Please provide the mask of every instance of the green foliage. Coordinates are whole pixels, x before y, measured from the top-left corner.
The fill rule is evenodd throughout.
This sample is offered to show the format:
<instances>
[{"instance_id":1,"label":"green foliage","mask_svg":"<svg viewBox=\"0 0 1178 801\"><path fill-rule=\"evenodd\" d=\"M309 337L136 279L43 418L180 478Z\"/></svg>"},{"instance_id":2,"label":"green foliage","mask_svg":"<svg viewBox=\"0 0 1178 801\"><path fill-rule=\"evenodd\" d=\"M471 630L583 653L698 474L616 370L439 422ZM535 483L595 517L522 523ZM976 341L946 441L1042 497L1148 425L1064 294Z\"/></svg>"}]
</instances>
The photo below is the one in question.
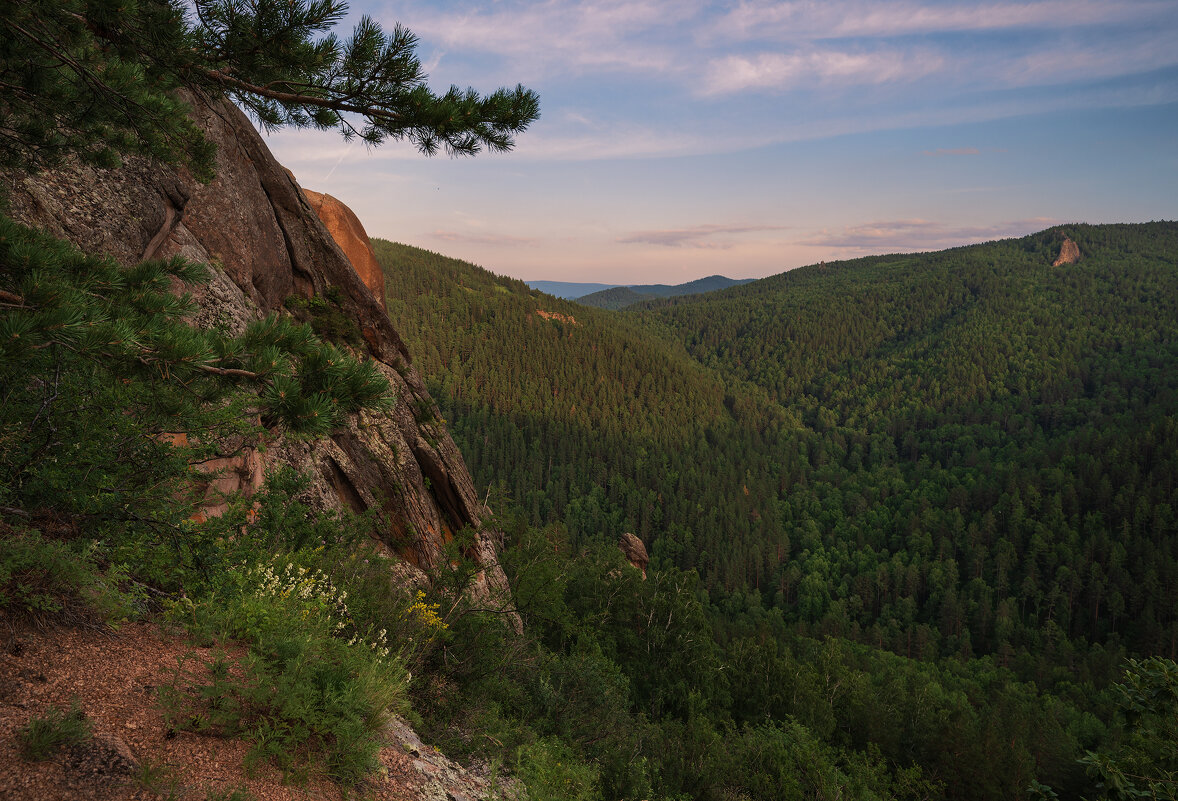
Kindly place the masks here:
<instances>
[{"instance_id":1,"label":"green foliage","mask_svg":"<svg viewBox=\"0 0 1178 801\"><path fill-rule=\"evenodd\" d=\"M125 566L102 566L99 559L101 550L98 542L72 543L48 539L35 530L6 532L0 539L0 608L15 618L26 618L42 622L50 616L68 620L80 620L96 616L104 620L119 620L134 616L142 598L122 586L128 575Z\"/></svg>"},{"instance_id":2,"label":"green foliage","mask_svg":"<svg viewBox=\"0 0 1178 801\"><path fill-rule=\"evenodd\" d=\"M452 259L378 242L378 257L399 276L387 302L478 481L509 496L535 526L561 520L577 544L636 532L658 560L697 570L712 597L756 595L759 606L780 608L806 634L833 633L918 658L988 655L1040 682L1112 681L1123 649L1168 650L1178 623L1168 591L1178 573L1178 521L1171 496L1178 450L1175 398L1178 278L1172 268L1174 224L1069 228L1086 256L1078 266L1049 267L1060 237L1053 233L932 254L872 258L806 268L718 293L673 300L638 315L605 315L546 297ZM577 326L541 320L537 308L576 316Z\"/></svg>"},{"instance_id":3,"label":"green foliage","mask_svg":"<svg viewBox=\"0 0 1178 801\"><path fill-rule=\"evenodd\" d=\"M562 736L599 768L605 797L644 797L643 782L671 793L725 792L699 777L755 774L754 768L699 768L722 739L755 732L746 757L784 747L767 728L793 721L825 754L844 776L872 764L869 791L918 798L1020 798L1038 780L1073 798L1095 792L1077 757L1114 750L1114 699L1106 691L1126 653L1169 653L1177 630L1178 541L1172 491L1177 474L1178 274L1172 269L1178 226L1070 226L1085 256L1081 264L1051 269L1059 232L933 254L881 257L811 267L715 294L661 303L622 317L564 303L455 260L378 240L377 255L398 280L386 283L390 314L407 341L478 482L509 498L532 525L555 525L541 537L516 531L505 559L521 613L539 643L523 677L506 670L483 681L475 670L453 678L483 711L464 716L421 688L421 709L438 727L487 725L497 739L519 746L543 736ZM652 551L648 587L609 553L623 531L636 531ZM597 748L578 702L595 696L610 746ZM654 620L689 620L663 642ZM578 323L541 318L539 310L575 317ZM682 767L664 760L677 748ZM576 566L545 561L555 553Z\"/></svg>"},{"instance_id":4,"label":"green foliage","mask_svg":"<svg viewBox=\"0 0 1178 801\"><path fill-rule=\"evenodd\" d=\"M1101 798L1129 801L1133 799L1164 799L1168 801L1178 798L1178 664L1169 659L1153 657L1145 660L1129 660L1122 681L1113 687L1123 723L1110 749L1087 753L1081 761L1101 792Z\"/></svg>"},{"instance_id":5,"label":"green foliage","mask_svg":"<svg viewBox=\"0 0 1178 801\"><path fill-rule=\"evenodd\" d=\"M285 568L267 563L233 571L230 584L191 611L203 631L216 631L248 646L250 652L236 665L225 652L194 668L182 663L161 695L171 725L244 738L252 743L246 766L262 760L273 761L293 778L304 775L313 757L321 758L326 775L345 784L355 784L375 768L386 713L404 711L405 685L409 678L399 659L390 654L385 631L359 632L346 604L347 591L338 589L324 573L287 562Z\"/></svg>"},{"instance_id":6,"label":"green foliage","mask_svg":"<svg viewBox=\"0 0 1178 801\"><path fill-rule=\"evenodd\" d=\"M591 766L578 761L575 755L566 743L556 738L546 738L521 748L516 760L518 777L527 786L528 798L532 801L595 801L602 797L598 788L599 773Z\"/></svg>"},{"instance_id":7,"label":"green foliage","mask_svg":"<svg viewBox=\"0 0 1178 801\"><path fill-rule=\"evenodd\" d=\"M82 709L79 700L74 698L68 710L53 707L43 716L34 716L17 731L17 739L22 757L30 761L42 761L48 759L62 747L74 745L88 740L92 735L92 723Z\"/></svg>"},{"instance_id":8,"label":"green foliage","mask_svg":"<svg viewBox=\"0 0 1178 801\"><path fill-rule=\"evenodd\" d=\"M198 0L190 5L173 0L34 0L4 0L0 5L0 81L5 85L5 101L0 104L0 166L34 170L52 166L73 153L98 166L115 166L121 154L134 153L191 166L204 181L212 177L213 148L187 116L187 108L176 92L181 88L212 94L227 93L269 129L285 126L338 129L346 139L356 136L371 144L406 139L427 155L442 149L453 156L512 149L515 137L538 117L538 97L521 86L485 95L455 87L438 96L426 86L413 34L399 26L387 34L369 18L363 16L346 42L329 32L346 15L347 4L330 0L257 0Z\"/></svg>"},{"instance_id":9,"label":"green foliage","mask_svg":"<svg viewBox=\"0 0 1178 801\"><path fill-rule=\"evenodd\" d=\"M512 472L507 463L518 458L529 472L539 468L537 459L550 450L556 463L578 454L572 432L591 429L611 444L633 438L665 444L670 432L697 431L701 425L720 424L726 416L723 388L708 384L709 373L689 359L682 348L671 347L630 320L541 295L519 281L495 276L472 265L415 248L374 239L373 249L386 272L386 299L390 317L420 364L446 419L465 427L488 423L498 445L500 419L527 433L500 462L496 453L493 468ZM594 459L602 459L598 444L584 443ZM540 311L575 319L575 323L539 316ZM537 445L539 457L526 454L525 443ZM559 464L553 465L553 484L562 481ZM567 505L561 504L547 516L557 518ZM476 469L483 469L482 459L470 458ZM651 468L656 466L658 453L651 449Z\"/></svg>"},{"instance_id":10,"label":"green foliage","mask_svg":"<svg viewBox=\"0 0 1178 801\"><path fill-rule=\"evenodd\" d=\"M34 170L54 166L72 154L103 168L118 165L120 154L138 153L165 161L191 165L204 180L211 178L213 148L186 115L187 107L173 93L191 80L182 74L181 63L194 44L191 31L184 21L182 4L165 0L150 0L116 3L103 0L4 0L0 5L0 80L6 88L0 114L0 166Z\"/></svg>"},{"instance_id":11,"label":"green foliage","mask_svg":"<svg viewBox=\"0 0 1178 801\"><path fill-rule=\"evenodd\" d=\"M447 752L504 760L537 797L640 798L725 798L776 799L784 787L802 797L943 798L942 785L920 771L869 748L866 755L854 752L855 743L829 743L787 713L766 709L748 724L732 718L741 705L728 674L748 666L725 661L691 577L672 569L650 572L645 582L612 546L572 550L559 528L538 531L513 523L503 560L525 628L524 646L507 653L486 640L467 648L463 616L455 619L456 636L424 666L414 687L414 705L423 714L426 733L445 744ZM806 669L800 660L792 660L778 673L744 677L742 690L759 681L762 691L778 686L781 675ZM805 692L799 687L788 694L796 698Z\"/></svg>"},{"instance_id":12,"label":"green foliage","mask_svg":"<svg viewBox=\"0 0 1178 801\"><path fill-rule=\"evenodd\" d=\"M316 339L309 329L279 315L252 323L239 338L193 328L183 318L191 309L189 298L171 293L170 280L198 281L201 269L178 260L122 268L107 259L82 255L69 245L0 218L0 414L0 506L18 511L48 508L75 521L85 519L93 525L93 537L163 543L181 557L195 545L189 533L191 466L257 444L269 426L311 436L328 432L357 409L388 406L388 385L371 362L361 362Z\"/></svg>"},{"instance_id":13,"label":"green foliage","mask_svg":"<svg viewBox=\"0 0 1178 801\"><path fill-rule=\"evenodd\" d=\"M288 468L269 474L263 488L250 499L237 499L223 516L201 526L206 544L202 571L191 576L185 587L187 596L172 603L171 616L186 625L193 636L204 643L227 642L245 646L245 653L222 648L209 660L184 660L160 695L172 726L245 739L251 743L247 765L270 760L295 780L317 771L345 784L356 784L374 769L387 713L406 713L407 663L436 627L430 615L436 608L406 593L389 592L389 561L376 556L365 544L368 519L314 512L301 500L308 480Z\"/></svg>"}]
</instances>

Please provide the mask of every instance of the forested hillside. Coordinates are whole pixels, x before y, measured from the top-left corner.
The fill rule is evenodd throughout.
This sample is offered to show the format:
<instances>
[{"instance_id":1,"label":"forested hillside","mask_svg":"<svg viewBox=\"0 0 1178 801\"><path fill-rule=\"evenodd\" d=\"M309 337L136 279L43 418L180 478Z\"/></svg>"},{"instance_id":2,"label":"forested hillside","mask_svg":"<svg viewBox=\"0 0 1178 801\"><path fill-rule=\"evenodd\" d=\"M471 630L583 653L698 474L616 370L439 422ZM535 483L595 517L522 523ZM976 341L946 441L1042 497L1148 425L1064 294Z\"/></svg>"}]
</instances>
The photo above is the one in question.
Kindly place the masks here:
<instances>
[{"instance_id":1,"label":"forested hillside","mask_svg":"<svg viewBox=\"0 0 1178 801\"><path fill-rule=\"evenodd\" d=\"M606 315L548 298L459 262L400 246L379 245L390 279L390 311L429 376L479 483L506 491L535 523L562 520L577 542L608 540L629 529L653 545L655 558L699 570L714 599L778 609L802 631L834 633L914 657L990 655L1041 679L1063 662L1108 678L1121 650L1171 655L1178 643L1178 565L1173 497L1178 466L1178 334L1176 330L1178 226L1162 224L1068 228L1085 257L1078 265L1050 267L1063 236L1054 233L931 254L874 258L805 268L720 293L664 302L639 314ZM576 324L538 317L537 308L574 316Z\"/></svg>"},{"instance_id":2,"label":"forested hillside","mask_svg":"<svg viewBox=\"0 0 1178 801\"><path fill-rule=\"evenodd\" d=\"M578 304L614 310L625 308L644 301L709 292L747 283L752 279L731 279L718 275L714 275L677 285L656 284L652 285L635 285L605 289L575 298Z\"/></svg>"},{"instance_id":3,"label":"forested hillside","mask_svg":"<svg viewBox=\"0 0 1178 801\"><path fill-rule=\"evenodd\" d=\"M885 645L891 632L906 632L902 650L923 652L934 639L951 648L1007 656L1021 645L1042 654L1077 638L1173 656L1178 639L1174 500L1178 445L1178 226L1162 223L1137 226L1069 227L1085 258L1078 264L1050 267L1063 237L1057 232L930 255L876 258L800 270L699 302L666 305L650 314L675 332L699 361L768 390L773 401L801 415L814 444L793 489L783 492L789 528L819 535L808 559L795 549L804 581L825 574L827 591L799 593L799 618L824 619L838 631L869 626Z\"/></svg>"},{"instance_id":4,"label":"forested hillside","mask_svg":"<svg viewBox=\"0 0 1178 801\"><path fill-rule=\"evenodd\" d=\"M652 748L678 724L698 728L672 737L698 773L657 760L695 798L701 773L758 782L746 761L703 768L718 736L738 737L762 755L779 736L794 744L778 757L788 763L808 741L852 775L878 754L892 772L862 780L881 795L989 799L1027 797L1033 781L1044 781L1068 797L1130 797L1108 790L1109 762L1083 753L1150 741L1153 766L1174 763L1172 735L1127 736L1114 710L1124 693L1112 689L1128 656L1173 655L1178 641L1178 531L1174 510L1178 471L1178 224L1159 224L1068 228L1084 256L1078 264L1051 267L1063 237L1059 232L929 254L877 257L810 267L721 292L653 303L638 311L607 312L557 300L459 261L400 245L376 243L386 273L390 315L407 339L477 480L499 503L517 507L528 522L567 530L572 554L596 553L630 530L652 546L653 606L681 603L684 577L700 573L666 654L627 655L628 632L646 628L617 609L586 611L589 636L630 683L633 702L660 723ZM546 641L572 658L585 644L566 633ZM593 607L569 584L568 604ZM629 716L617 730L638 732ZM714 646L698 644L708 626ZM751 797L776 797L762 786Z\"/></svg>"}]
</instances>

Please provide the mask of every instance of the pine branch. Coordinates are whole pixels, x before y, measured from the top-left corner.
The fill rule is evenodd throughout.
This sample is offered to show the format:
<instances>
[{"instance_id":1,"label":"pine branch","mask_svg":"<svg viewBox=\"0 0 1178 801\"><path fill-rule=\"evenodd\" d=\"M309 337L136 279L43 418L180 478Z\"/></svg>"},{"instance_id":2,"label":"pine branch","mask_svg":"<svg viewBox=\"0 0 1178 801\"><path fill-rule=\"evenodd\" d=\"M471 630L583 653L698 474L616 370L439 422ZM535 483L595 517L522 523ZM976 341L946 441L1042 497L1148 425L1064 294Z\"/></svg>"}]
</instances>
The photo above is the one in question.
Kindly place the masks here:
<instances>
[{"instance_id":1,"label":"pine branch","mask_svg":"<svg viewBox=\"0 0 1178 801\"><path fill-rule=\"evenodd\" d=\"M245 378L253 380L264 380L262 375L247 370L235 368L221 368L208 365L195 365L196 368L207 373L228 377L236 377Z\"/></svg>"},{"instance_id":2,"label":"pine branch","mask_svg":"<svg viewBox=\"0 0 1178 801\"><path fill-rule=\"evenodd\" d=\"M310 95L281 92L268 88L270 84L262 86L244 81L217 70L205 70L205 76L224 85L284 103L314 106L334 111L360 114L364 116L401 124L405 119L404 115L374 106L362 106L328 98L321 98Z\"/></svg>"}]
</instances>

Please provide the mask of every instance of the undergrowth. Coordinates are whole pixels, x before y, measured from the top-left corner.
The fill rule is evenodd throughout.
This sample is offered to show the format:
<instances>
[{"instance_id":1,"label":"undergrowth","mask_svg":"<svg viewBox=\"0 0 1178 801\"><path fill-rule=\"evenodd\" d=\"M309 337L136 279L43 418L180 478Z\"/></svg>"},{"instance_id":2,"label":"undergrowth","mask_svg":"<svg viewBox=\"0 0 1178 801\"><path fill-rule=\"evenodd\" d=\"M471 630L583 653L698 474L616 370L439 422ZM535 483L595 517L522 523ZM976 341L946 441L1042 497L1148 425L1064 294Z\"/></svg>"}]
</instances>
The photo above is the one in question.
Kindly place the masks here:
<instances>
[{"instance_id":1,"label":"undergrowth","mask_svg":"<svg viewBox=\"0 0 1178 801\"><path fill-rule=\"evenodd\" d=\"M35 530L17 530L0 536L0 609L17 618L43 623L50 618L75 622L86 619L119 620L134 616L143 599L127 582L128 575L125 565L102 565L102 546L96 541L67 542L48 538Z\"/></svg>"},{"instance_id":2,"label":"undergrowth","mask_svg":"<svg viewBox=\"0 0 1178 801\"><path fill-rule=\"evenodd\" d=\"M61 748L86 741L92 736L92 723L81 708L79 701L75 697L67 711L56 707L49 709L45 716L35 716L17 732L17 738L22 758L31 761L45 761Z\"/></svg>"},{"instance_id":3,"label":"undergrowth","mask_svg":"<svg viewBox=\"0 0 1178 801\"><path fill-rule=\"evenodd\" d=\"M246 759L247 769L266 761L280 768L288 780L300 782L319 772L344 785L356 785L377 768L382 729L390 713L408 713L409 660L443 625L423 594L389 591L390 560L378 556L366 545L365 520L351 515L315 514L300 500L307 481L288 469L271 474L264 489L249 502L238 500L221 519L211 521L206 535L220 542L219 567L199 589L171 604L170 618L184 624L197 643L217 646L209 660L190 655L178 665L159 695L169 723L175 728L244 739L252 745Z\"/></svg>"},{"instance_id":4,"label":"undergrowth","mask_svg":"<svg viewBox=\"0 0 1178 801\"><path fill-rule=\"evenodd\" d=\"M241 737L251 743L246 768L264 760L279 766L289 778L304 779L316 754L328 776L347 785L357 783L378 766L379 733L388 712L405 712L408 674L400 660L391 654L385 630L360 632L346 605L347 592L336 588L322 571L299 567L288 561L284 568L265 563L230 572L233 585L194 609L200 630L218 632L249 647L247 654L237 661L221 650L209 662L193 666L182 661L160 694L167 717L178 728Z\"/></svg>"}]
</instances>

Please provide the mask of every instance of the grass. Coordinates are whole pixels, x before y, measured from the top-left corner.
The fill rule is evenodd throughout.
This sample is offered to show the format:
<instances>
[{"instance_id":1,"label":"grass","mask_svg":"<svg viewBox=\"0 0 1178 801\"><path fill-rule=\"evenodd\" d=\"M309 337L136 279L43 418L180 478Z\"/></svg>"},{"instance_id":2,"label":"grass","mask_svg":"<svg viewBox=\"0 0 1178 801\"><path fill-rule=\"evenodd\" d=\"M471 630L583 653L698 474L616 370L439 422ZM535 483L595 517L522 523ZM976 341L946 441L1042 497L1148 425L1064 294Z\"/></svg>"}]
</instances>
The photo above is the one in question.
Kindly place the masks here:
<instances>
[{"instance_id":1,"label":"grass","mask_svg":"<svg viewBox=\"0 0 1178 801\"><path fill-rule=\"evenodd\" d=\"M80 702L75 697L68 710L53 707L42 717L34 717L18 731L17 736L22 757L29 761L43 761L48 759L63 746L73 745L88 740L92 735L92 724L81 708Z\"/></svg>"},{"instance_id":2,"label":"grass","mask_svg":"<svg viewBox=\"0 0 1178 801\"><path fill-rule=\"evenodd\" d=\"M236 788L227 788L219 791L209 790L206 797L206 801L255 801L255 797L245 788L238 787Z\"/></svg>"},{"instance_id":3,"label":"grass","mask_svg":"<svg viewBox=\"0 0 1178 801\"><path fill-rule=\"evenodd\" d=\"M184 794L183 784L180 773L176 767L161 760L145 760L141 761L134 775L134 781L141 787L149 791L163 801L178 801Z\"/></svg>"}]
</instances>

